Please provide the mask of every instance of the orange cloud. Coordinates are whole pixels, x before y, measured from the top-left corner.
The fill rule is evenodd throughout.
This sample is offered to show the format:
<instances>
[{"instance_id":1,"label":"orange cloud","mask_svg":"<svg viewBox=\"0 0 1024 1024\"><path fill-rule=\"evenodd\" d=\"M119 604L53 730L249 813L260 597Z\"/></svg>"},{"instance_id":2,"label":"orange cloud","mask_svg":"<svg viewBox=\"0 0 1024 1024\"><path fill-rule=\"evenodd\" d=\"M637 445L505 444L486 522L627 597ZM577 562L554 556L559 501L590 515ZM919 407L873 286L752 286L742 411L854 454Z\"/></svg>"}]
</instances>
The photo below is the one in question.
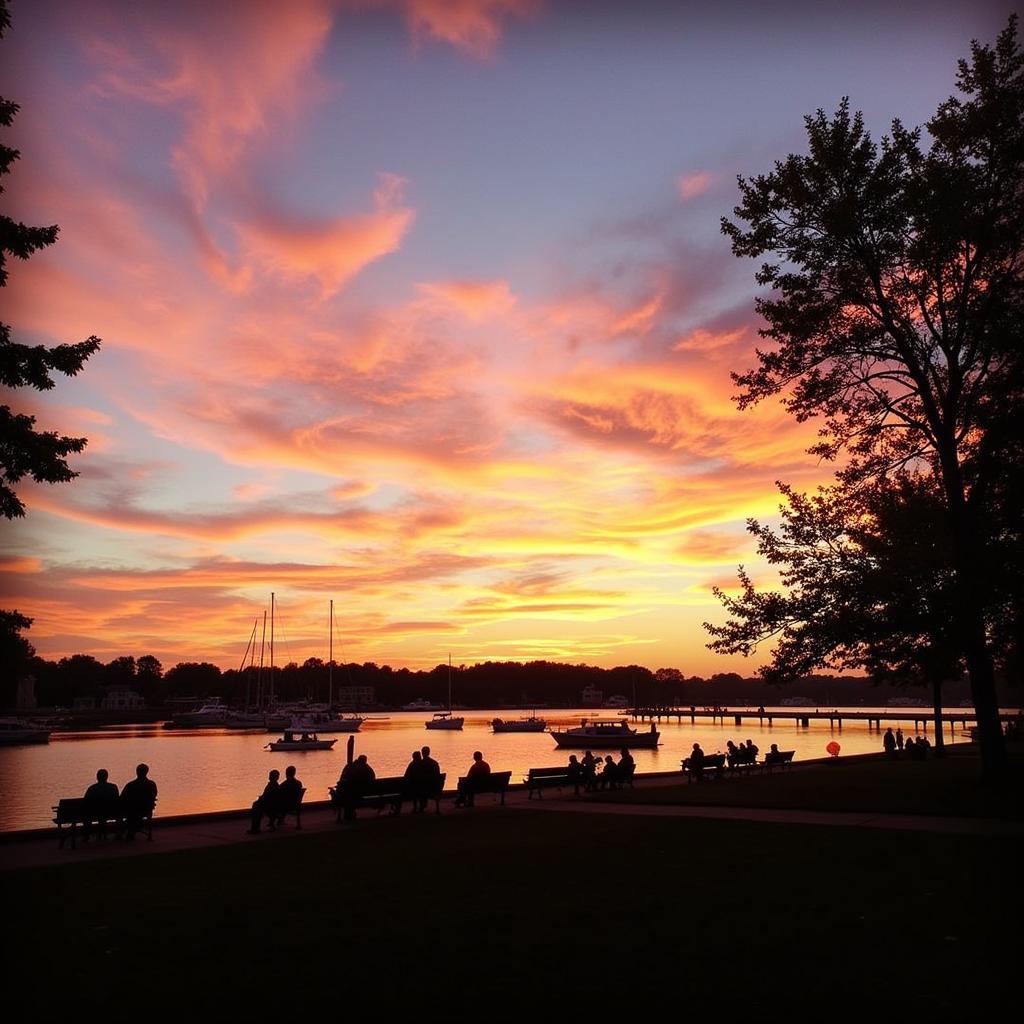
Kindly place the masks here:
<instances>
[{"instance_id":1,"label":"orange cloud","mask_svg":"<svg viewBox=\"0 0 1024 1024\"><path fill-rule=\"evenodd\" d=\"M436 283L421 283L416 286L422 294L442 307L452 307L472 322L479 322L490 317L508 313L517 301L506 281L453 281Z\"/></svg>"}]
</instances>

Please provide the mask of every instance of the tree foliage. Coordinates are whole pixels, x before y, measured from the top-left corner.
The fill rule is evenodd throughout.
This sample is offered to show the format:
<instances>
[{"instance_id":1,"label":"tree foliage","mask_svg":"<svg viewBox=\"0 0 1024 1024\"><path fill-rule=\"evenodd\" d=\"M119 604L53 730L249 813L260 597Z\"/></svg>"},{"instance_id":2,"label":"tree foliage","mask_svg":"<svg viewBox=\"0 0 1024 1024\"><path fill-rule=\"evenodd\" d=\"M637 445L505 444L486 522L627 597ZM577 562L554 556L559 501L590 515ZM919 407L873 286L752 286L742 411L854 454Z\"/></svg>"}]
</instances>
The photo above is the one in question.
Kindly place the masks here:
<instances>
[{"instance_id":1,"label":"tree foliage","mask_svg":"<svg viewBox=\"0 0 1024 1024\"><path fill-rule=\"evenodd\" d=\"M995 695L992 652L993 617L986 614L992 582L986 574L985 546L1011 521L1005 504L1020 499L1007 478L1007 464L1020 437L1018 414L1024 394L1024 286L1024 65L1014 16L993 46L971 43L971 59L959 62L958 95L944 102L926 126L931 140L896 121L878 146L845 98L831 118L821 110L806 119L808 151L776 163L773 172L739 181L741 202L721 225L737 256L767 257L755 278L770 291L755 301L772 345L757 352L757 366L735 375L740 409L775 395L799 421L818 417L822 423L812 454L837 462L836 489L824 500L838 516L832 527L822 525L826 509L790 502L796 518L785 521L784 530L815 523L845 532L862 490L894 473L923 474L934 480L939 532L948 548L942 598L958 652L969 668L986 769L993 774L1004 762ZM853 580L869 589L870 571L860 548L847 551ZM823 544L821 581L837 567L827 544ZM850 621L833 619L841 651ZM756 595L747 581L744 607L753 611ZM783 665L794 635L783 632ZM766 595L761 614L779 614ZM807 624L825 622L806 607ZM884 637L883 620L876 621L878 642ZM800 563L790 564L799 581Z\"/></svg>"},{"instance_id":2,"label":"tree foliage","mask_svg":"<svg viewBox=\"0 0 1024 1024\"><path fill-rule=\"evenodd\" d=\"M10 519L23 516L26 509L13 487L27 476L39 483L67 482L78 474L68 466L67 456L82 451L87 443L86 439L37 430L34 416L15 412L5 403L0 408L0 515ZM81 342L50 347L24 345L12 341L9 325L0 322L0 386L9 389L29 387L42 391L55 387L54 373L72 376L79 372L87 359L99 348L100 340L93 335ZM0 287L6 285L8 256L26 260L34 253L56 241L59 229L55 226L28 226L0 213ZM9 173L12 164L20 155L16 149L0 143L0 176ZM9 128L19 108L16 103L0 97L0 126ZM0 0L0 38L11 24L5 0Z\"/></svg>"}]
</instances>

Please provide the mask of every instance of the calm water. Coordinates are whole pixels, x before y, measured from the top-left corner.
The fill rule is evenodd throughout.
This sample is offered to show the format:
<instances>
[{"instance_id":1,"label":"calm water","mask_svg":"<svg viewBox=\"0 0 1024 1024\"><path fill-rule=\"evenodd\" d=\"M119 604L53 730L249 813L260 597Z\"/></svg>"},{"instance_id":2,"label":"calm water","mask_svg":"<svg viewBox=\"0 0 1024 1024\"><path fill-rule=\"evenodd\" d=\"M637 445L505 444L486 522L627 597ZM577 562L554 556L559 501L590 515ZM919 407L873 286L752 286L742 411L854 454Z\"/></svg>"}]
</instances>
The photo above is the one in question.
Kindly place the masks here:
<instances>
[{"instance_id":1,"label":"calm water","mask_svg":"<svg viewBox=\"0 0 1024 1024\"><path fill-rule=\"evenodd\" d=\"M47 826L53 821L51 808L60 797L81 796L99 768L106 768L119 787L133 777L136 764L146 762L159 789L158 815L248 807L260 793L270 769L295 764L310 801L326 799L343 766L348 735L338 733L334 750L275 754L264 749L272 736L262 732L164 730L151 726L113 728L86 733L52 734L50 744L0 748L0 831ZM558 750L549 734L492 734L490 724L492 717L517 717L516 711L463 711L466 722L463 732L426 731L424 724L430 712L395 712L387 719L366 721L355 738L357 755L364 752L379 776L403 774L413 750L428 744L452 786L471 764L473 750L480 749L493 770L513 770L513 782L520 781L529 768L564 764L572 750ZM826 744L838 740L844 754L880 751L882 736L859 721L832 730L828 722L813 722L804 729L790 720L760 727L754 717L737 728L729 717L726 724L662 722L658 751L633 750L638 772L677 770L695 741L708 753L725 750L726 741L753 739L763 754L774 741L782 750L795 749L797 760L826 756ZM587 711L540 712L551 725L576 725Z\"/></svg>"}]
</instances>

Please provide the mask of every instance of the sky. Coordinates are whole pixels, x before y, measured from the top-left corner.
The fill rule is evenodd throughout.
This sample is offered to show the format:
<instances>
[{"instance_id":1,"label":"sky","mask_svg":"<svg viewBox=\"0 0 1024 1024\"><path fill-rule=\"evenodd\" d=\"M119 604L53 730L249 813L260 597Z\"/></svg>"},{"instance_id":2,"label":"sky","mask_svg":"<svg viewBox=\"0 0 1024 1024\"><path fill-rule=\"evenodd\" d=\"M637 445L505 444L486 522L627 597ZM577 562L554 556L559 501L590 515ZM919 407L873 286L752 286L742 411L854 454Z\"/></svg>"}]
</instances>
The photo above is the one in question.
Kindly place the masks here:
<instances>
[{"instance_id":1,"label":"sky","mask_svg":"<svg viewBox=\"0 0 1024 1024\"><path fill-rule=\"evenodd\" d=\"M712 655L701 622L723 618L711 587L734 585L739 563L764 585L774 580L745 531L746 519L776 520L778 479L806 490L828 481L830 470L806 454L818 424L796 424L775 401L738 412L729 373L753 366L757 338L755 263L733 257L718 222L738 201L736 181L804 148L803 117L849 96L877 139L895 118L921 125L954 89L956 64L974 38L993 41L1013 3L656 2L531 0L322 0L191 2L11 0L12 27L0 45L0 93L23 108L4 139L23 154L5 181L5 211L30 224L60 224L58 244L14 267L0 302L19 342L49 345L99 335L104 344L79 375L44 394L22 391L0 398L47 429L89 437L72 484L20 486L29 515L0 527L0 601L35 620L28 636L43 657L155 655L167 666L188 659L237 668L274 592L277 662L328 656L331 599L335 658L410 666L536 659L750 674L760 661Z\"/></svg>"}]
</instances>

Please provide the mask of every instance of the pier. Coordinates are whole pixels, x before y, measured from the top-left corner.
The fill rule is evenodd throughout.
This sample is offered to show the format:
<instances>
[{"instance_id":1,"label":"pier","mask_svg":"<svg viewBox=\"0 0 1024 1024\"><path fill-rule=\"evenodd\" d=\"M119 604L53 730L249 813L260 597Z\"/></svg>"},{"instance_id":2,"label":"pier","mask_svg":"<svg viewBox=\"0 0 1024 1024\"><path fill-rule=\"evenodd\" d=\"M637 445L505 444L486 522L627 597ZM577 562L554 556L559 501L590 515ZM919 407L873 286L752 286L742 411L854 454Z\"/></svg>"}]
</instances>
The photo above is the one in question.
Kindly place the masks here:
<instances>
[{"instance_id":1,"label":"pier","mask_svg":"<svg viewBox=\"0 0 1024 1024\"><path fill-rule=\"evenodd\" d=\"M874 729L881 731L884 722L888 724L912 723L915 730L925 731L935 720L934 710L928 708L912 709L900 708L862 711L851 709L813 710L782 707L734 708L699 708L695 707L639 707L632 710L631 714L634 721L670 721L674 718L679 725L687 717L693 725L699 720L725 723L731 718L736 726L741 726L745 720L772 726L776 720L795 723L799 727L809 727L812 721L827 721L832 728L841 730L844 722L867 722L869 730ZM959 709L954 711L943 711L941 721L954 735L958 724L962 733L976 724L977 717L974 709ZM1000 722L1005 722L1017 719L1017 712L999 714Z\"/></svg>"}]
</instances>

